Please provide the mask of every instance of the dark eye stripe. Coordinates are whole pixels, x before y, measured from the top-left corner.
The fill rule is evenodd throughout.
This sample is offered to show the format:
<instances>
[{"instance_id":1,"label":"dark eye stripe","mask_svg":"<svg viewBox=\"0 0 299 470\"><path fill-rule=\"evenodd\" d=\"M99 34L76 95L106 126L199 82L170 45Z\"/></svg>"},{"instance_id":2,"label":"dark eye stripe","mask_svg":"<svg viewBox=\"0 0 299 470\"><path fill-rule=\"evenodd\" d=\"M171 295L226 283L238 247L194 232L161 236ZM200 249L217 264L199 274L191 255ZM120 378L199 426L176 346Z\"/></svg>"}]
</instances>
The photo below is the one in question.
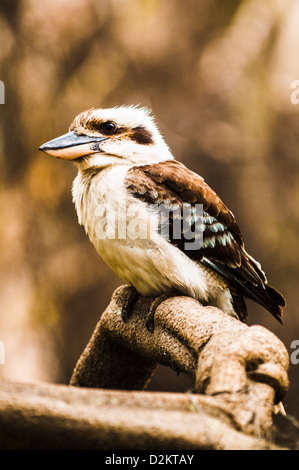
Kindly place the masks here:
<instances>
[{"instance_id":1,"label":"dark eye stripe","mask_svg":"<svg viewBox=\"0 0 299 470\"><path fill-rule=\"evenodd\" d=\"M130 134L131 139L137 143L143 145L150 145L154 143L152 134L149 130L142 126L138 126L134 128L133 128Z\"/></svg>"},{"instance_id":2,"label":"dark eye stripe","mask_svg":"<svg viewBox=\"0 0 299 470\"><path fill-rule=\"evenodd\" d=\"M89 121L85 126L92 131L97 131L105 135L115 135L126 134L130 139L138 144L143 145L150 145L154 143L154 140L152 134L148 129L141 125L137 126L132 129L123 126L118 128L113 121L108 121L104 122L102 121L98 122L94 121ZM109 128L111 124L111 129Z\"/></svg>"},{"instance_id":3,"label":"dark eye stripe","mask_svg":"<svg viewBox=\"0 0 299 470\"><path fill-rule=\"evenodd\" d=\"M117 125L112 121L107 121L103 122L103 121L98 122L94 121L91 121L86 124L86 128L92 131L96 131L106 135L118 135L124 133L128 131L128 128L124 127L117 127Z\"/></svg>"}]
</instances>

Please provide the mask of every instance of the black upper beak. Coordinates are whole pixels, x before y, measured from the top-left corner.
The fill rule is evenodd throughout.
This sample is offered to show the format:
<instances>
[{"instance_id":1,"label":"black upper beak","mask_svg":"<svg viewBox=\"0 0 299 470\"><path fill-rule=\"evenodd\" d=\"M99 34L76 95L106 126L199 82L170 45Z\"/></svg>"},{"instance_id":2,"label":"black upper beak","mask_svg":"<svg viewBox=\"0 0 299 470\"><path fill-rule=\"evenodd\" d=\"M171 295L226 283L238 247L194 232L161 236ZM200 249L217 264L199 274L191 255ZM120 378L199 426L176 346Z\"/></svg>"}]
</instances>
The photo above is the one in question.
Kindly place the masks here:
<instances>
[{"instance_id":1,"label":"black upper beak","mask_svg":"<svg viewBox=\"0 0 299 470\"><path fill-rule=\"evenodd\" d=\"M72 131L71 131L40 146L39 149L50 155L60 158L73 160L82 156L90 154L100 150L98 146L91 145L108 139L105 137L98 137L83 135L79 135Z\"/></svg>"}]
</instances>

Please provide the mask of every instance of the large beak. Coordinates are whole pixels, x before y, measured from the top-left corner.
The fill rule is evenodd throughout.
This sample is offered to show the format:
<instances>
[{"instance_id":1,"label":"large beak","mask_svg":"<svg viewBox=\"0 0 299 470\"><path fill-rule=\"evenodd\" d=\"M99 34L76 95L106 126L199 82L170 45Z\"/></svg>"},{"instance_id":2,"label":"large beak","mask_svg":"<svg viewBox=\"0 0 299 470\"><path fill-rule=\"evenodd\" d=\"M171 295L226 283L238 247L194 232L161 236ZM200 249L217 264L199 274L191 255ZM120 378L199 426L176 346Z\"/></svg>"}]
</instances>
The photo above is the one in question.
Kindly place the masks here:
<instances>
[{"instance_id":1,"label":"large beak","mask_svg":"<svg viewBox=\"0 0 299 470\"><path fill-rule=\"evenodd\" d=\"M52 140L46 143L39 147L39 150L43 151L48 154L55 157L69 160L73 160L83 156L91 154L100 151L99 143L108 139L105 137L95 137L84 135L79 135L72 131Z\"/></svg>"}]
</instances>

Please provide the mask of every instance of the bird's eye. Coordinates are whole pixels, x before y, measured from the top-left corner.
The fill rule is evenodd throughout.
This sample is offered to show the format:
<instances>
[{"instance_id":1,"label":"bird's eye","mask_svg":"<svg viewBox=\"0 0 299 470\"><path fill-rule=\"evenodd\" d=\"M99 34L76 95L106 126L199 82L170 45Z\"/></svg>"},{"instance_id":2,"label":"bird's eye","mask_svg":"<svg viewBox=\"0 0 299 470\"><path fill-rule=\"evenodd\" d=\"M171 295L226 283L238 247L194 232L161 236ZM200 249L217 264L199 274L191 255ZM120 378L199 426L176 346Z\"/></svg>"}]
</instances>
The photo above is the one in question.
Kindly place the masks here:
<instances>
[{"instance_id":1,"label":"bird's eye","mask_svg":"<svg viewBox=\"0 0 299 470\"><path fill-rule=\"evenodd\" d=\"M110 134L114 133L116 129L116 125L115 123L111 121L106 121L108 122L103 123L101 127L101 131L106 134Z\"/></svg>"}]
</instances>

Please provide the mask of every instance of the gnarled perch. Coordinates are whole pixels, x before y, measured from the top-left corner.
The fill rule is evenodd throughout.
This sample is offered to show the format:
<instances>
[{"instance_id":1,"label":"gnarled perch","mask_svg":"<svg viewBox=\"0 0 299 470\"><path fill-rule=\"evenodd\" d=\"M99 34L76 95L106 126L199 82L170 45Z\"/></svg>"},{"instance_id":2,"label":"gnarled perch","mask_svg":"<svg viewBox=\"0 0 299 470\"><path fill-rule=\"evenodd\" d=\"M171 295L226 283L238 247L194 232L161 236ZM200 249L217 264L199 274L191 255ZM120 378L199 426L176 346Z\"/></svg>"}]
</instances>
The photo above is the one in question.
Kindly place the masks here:
<instances>
[{"instance_id":1,"label":"gnarled perch","mask_svg":"<svg viewBox=\"0 0 299 470\"><path fill-rule=\"evenodd\" d=\"M152 334L146 327L146 320L151 299L142 297L136 302L132 316L127 323L123 322L121 316L122 301L130 295L131 287L124 286L116 290L109 305L100 320L89 343L78 362L71 380L72 385L90 387L135 390L145 388L158 363L171 366L174 370L186 373L194 379L196 391L214 397L213 406L229 415L238 429L257 435L266 435L272 423L273 406L281 401L288 387L287 367L289 363L288 354L284 346L276 336L261 326L248 326L231 317L214 307L204 307L197 301L189 297L172 297L163 302L158 308L155 315L155 328Z\"/></svg>"},{"instance_id":2,"label":"gnarled perch","mask_svg":"<svg viewBox=\"0 0 299 470\"><path fill-rule=\"evenodd\" d=\"M0 388L0 448L9 449L54 449L249 449L280 448L271 439L271 427L274 405L282 400L288 386L287 370L288 366L288 355L284 346L277 337L263 327L257 326L248 327L213 307L204 307L197 301L188 297L175 297L165 300L158 308L155 315L155 328L152 333L145 327L151 300L142 296L137 300L131 318L124 324L121 315L121 307L131 293L131 286L123 286L116 290L109 305L100 320L72 375L71 386L20 384L3 382ZM196 393L179 394L136 391L144 389L159 362L193 377ZM95 389L77 387L91 387Z\"/></svg>"}]
</instances>

